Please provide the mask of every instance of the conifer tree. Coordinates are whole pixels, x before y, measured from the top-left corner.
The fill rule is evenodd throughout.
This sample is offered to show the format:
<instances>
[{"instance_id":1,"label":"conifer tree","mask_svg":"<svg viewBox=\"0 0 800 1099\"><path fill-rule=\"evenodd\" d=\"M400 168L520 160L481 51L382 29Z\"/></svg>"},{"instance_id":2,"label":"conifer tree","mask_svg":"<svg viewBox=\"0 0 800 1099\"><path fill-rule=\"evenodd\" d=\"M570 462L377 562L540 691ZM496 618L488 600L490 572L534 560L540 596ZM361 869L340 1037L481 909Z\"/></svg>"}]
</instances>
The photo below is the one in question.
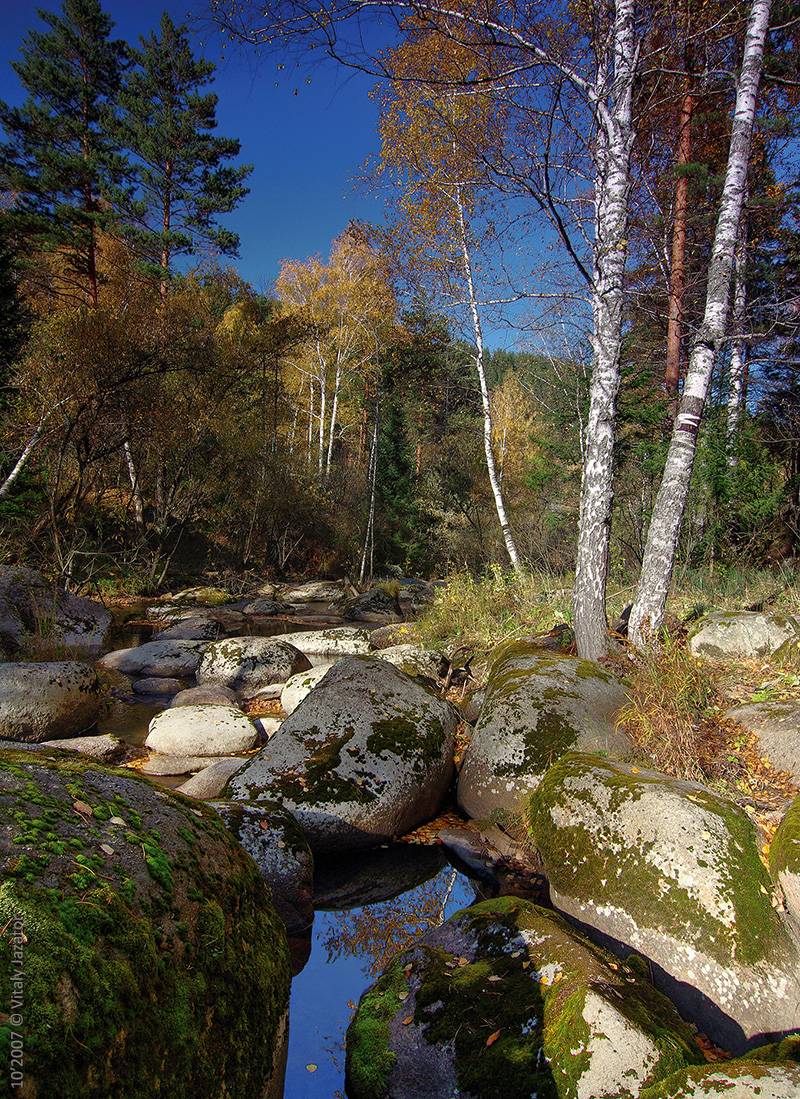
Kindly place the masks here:
<instances>
[{"instance_id":1,"label":"conifer tree","mask_svg":"<svg viewBox=\"0 0 800 1099\"><path fill-rule=\"evenodd\" d=\"M15 202L8 215L16 230L28 236L37 246L63 254L64 264L59 269L59 291L79 295L95 306L98 300L97 234L114 220L113 196L124 183L127 169L125 159L110 133L109 125L125 64L126 48L122 41L111 39L113 24L97 0L65 0L61 14L40 10L38 14L47 29L31 31L23 42L20 59L13 66L28 96L20 108L0 102L0 121L8 138L0 148L0 180Z\"/></svg>"},{"instance_id":2,"label":"conifer tree","mask_svg":"<svg viewBox=\"0 0 800 1099\"><path fill-rule=\"evenodd\" d=\"M217 225L217 215L231 212L248 192L243 183L253 168L227 163L240 154L239 140L215 136L217 95L202 90L211 82L215 68L211 61L194 57L185 26L176 26L165 12L158 32L141 39L141 49L132 51L135 66L123 91L120 140L136 157L137 199L128 207L128 234L145 263L159 273L163 297L175 256L194 253L199 243L208 243L224 255L234 255L238 248L238 235Z\"/></svg>"}]
</instances>

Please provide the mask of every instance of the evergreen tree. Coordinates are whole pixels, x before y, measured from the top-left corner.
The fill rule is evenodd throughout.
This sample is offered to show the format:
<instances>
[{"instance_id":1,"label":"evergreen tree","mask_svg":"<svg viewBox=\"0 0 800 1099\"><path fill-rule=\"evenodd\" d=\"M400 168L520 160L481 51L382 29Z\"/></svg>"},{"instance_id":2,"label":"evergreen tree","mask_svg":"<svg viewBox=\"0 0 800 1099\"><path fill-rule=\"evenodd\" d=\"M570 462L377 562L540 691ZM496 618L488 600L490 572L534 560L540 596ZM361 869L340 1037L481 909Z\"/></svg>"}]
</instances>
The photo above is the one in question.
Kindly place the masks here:
<instances>
[{"instance_id":1,"label":"evergreen tree","mask_svg":"<svg viewBox=\"0 0 800 1099\"><path fill-rule=\"evenodd\" d=\"M115 219L112 198L124 184L127 163L110 134L109 124L127 55L124 43L110 38L113 24L96 0L65 0L61 15L41 10L37 13L48 29L31 31L23 43L20 60L12 65L29 96L19 108L0 102L0 120L8 138L0 148L0 175L3 187L17 200L9 215L17 230L32 238L37 245L64 255L60 290L74 294L77 289L93 306L98 299L97 233Z\"/></svg>"},{"instance_id":2,"label":"evergreen tree","mask_svg":"<svg viewBox=\"0 0 800 1099\"><path fill-rule=\"evenodd\" d=\"M237 235L218 226L217 215L231 212L248 192L243 183L253 168L226 163L240 154L239 140L215 136L217 95L201 91L211 82L215 68L211 62L193 57L185 26L176 26L165 12L158 32L141 39L141 49L133 52L135 66L122 93L121 142L134 153L137 163L138 197L128 210L129 236L146 264L160 273L163 296L175 256L193 253L200 242L209 243L222 254L234 255L239 247Z\"/></svg>"}]
</instances>

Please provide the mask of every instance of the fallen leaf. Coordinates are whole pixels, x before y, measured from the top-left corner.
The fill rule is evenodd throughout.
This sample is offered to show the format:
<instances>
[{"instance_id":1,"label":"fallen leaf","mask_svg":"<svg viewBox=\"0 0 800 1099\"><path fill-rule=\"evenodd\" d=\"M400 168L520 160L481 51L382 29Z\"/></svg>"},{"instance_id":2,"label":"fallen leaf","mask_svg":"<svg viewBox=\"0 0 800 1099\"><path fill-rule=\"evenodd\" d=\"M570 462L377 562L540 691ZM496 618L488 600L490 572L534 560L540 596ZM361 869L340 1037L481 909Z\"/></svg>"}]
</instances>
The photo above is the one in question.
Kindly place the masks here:
<instances>
[{"instance_id":1,"label":"fallen leaf","mask_svg":"<svg viewBox=\"0 0 800 1099\"><path fill-rule=\"evenodd\" d=\"M413 1021L413 1016L410 1015L405 1017L402 1021L402 1025L406 1026L411 1024Z\"/></svg>"},{"instance_id":2,"label":"fallen leaf","mask_svg":"<svg viewBox=\"0 0 800 1099\"><path fill-rule=\"evenodd\" d=\"M117 816L115 816L110 818L109 823L113 825L121 826L125 826L125 820Z\"/></svg>"},{"instance_id":3,"label":"fallen leaf","mask_svg":"<svg viewBox=\"0 0 800 1099\"><path fill-rule=\"evenodd\" d=\"M489 1047L495 1043L499 1037L501 1033L500 1028L498 1030L492 1033L486 1040L485 1046Z\"/></svg>"},{"instance_id":4,"label":"fallen leaf","mask_svg":"<svg viewBox=\"0 0 800 1099\"><path fill-rule=\"evenodd\" d=\"M86 816L86 815L91 816L93 811L91 806L80 800L73 801L73 808L78 814Z\"/></svg>"},{"instance_id":5,"label":"fallen leaf","mask_svg":"<svg viewBox=\"0 0 800 1099\"><path fill-rule=\"evenodd\" d=\"M501 980L502 979L500 976L496 975L491 975L486 979L490 982L497 982Z\"/></svg>"},{"instance_id":6,"label":"fallen leaf","mask_svg":"<svg viewBox=\"0 0 800 1099\"><path fill-rule=\"evenodd\" d=\"M399 994L398 997L401 1002L405 1002L405 1001L408 997L409 993L406 991Z\"/></svg>"},{"instance_id":7,"label":"fallen leaf","mask_svg":"<svg viewBox=\"0 0 800 1099\"><path fill-rule=\"evenodd\" d=\"M101 844L100 849L106 854L110 856L115 853L113 847L107 844Z\"/></svg>"}]
</instances>

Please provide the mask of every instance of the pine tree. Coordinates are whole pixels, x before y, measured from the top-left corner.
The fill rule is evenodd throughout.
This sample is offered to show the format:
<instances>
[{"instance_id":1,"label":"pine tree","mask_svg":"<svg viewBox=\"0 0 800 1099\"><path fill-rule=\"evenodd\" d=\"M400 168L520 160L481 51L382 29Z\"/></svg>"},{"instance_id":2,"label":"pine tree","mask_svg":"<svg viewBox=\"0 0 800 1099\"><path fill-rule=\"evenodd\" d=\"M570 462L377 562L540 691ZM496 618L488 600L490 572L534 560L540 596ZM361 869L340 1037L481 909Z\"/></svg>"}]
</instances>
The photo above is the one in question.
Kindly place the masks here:
<instances>
[{"instance_id":1,"label":"pine tree","mask_svg":"<svg viewBox=\"0 0 800 1099\"><path fill-rule=\"evenodd\" d=\"M12 65L28 95L21 108L0 103L0 120L8 138L0 148L0 176L3 186L17 200L9 215L16 228L40 247L62 253L65 263L60 275L59 291L83 296L92 306L98 303L97 233L115 220L111 196L125 183L126 162L110 134L109 124L127 55L124 42L110 39L113 23L96 0L64 0L62 13L38 12L47 29L31 31L23 43L20 60Z\"/></svg>"},{"instance_id":2,"label":"pine tree","mask_svg":"<svg viewBox=\"0 0 800 1099\"><path fill-rule=\"evenodd\" d=\"M199 243L208 243L224 255L235 255L239 244L237 235L217 225L217 215L231 212L248 192L243 183L253 168L226 164L240 153L239 140L215 136L217 95L201 91L211 82L216 67L209 61L193 57L185 26L176 26L165 12L158 32L141 39L141 49L132 52L135 66L122 93L121 142L134 154L137 164L138 196L128 209L128 234L145 263L160 274L163 297L175 256L194 253Z\"/></svg>"}]
</instances>

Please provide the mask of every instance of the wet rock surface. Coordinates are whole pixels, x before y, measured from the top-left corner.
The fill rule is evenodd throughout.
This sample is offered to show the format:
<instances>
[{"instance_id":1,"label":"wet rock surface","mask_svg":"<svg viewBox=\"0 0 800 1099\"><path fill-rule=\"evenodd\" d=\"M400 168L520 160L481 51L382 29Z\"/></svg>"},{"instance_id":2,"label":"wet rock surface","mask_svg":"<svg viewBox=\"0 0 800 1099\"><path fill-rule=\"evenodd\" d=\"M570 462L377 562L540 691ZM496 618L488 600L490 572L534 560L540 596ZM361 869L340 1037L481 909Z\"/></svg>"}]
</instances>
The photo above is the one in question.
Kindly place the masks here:
<instances>
[{"instance_id":1,"label":"wet rock surface","mask_svg":"<svg viewBox=\"0 0 800 1099\"><path fill-rule=\"evenodd\" d=\"M0 739L35 742L72 737L92 727L102 712L103 698L96 672L90 665L74 660L32 663L0 663Z\"/></svg>"}]
</instances>

